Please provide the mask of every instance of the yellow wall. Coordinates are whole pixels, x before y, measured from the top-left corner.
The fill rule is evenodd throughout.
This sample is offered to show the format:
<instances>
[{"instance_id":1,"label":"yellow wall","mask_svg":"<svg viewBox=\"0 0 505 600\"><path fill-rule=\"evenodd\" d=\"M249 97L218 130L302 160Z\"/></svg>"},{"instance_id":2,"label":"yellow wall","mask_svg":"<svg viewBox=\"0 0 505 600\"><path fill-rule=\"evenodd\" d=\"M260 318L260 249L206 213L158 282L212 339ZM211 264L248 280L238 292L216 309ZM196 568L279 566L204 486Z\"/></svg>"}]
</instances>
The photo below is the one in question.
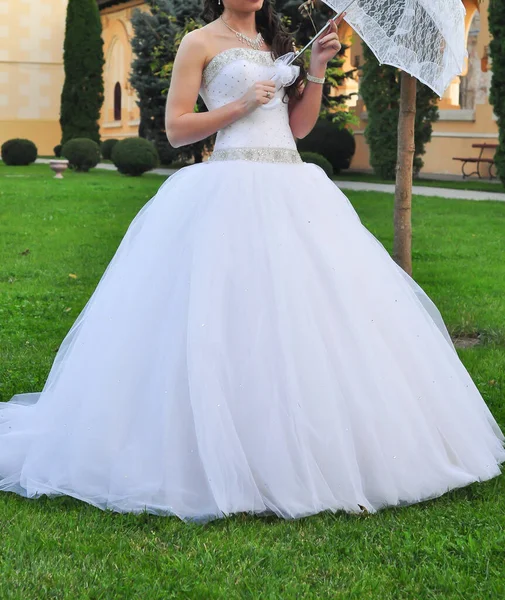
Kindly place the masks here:
<instances>
[{"instance_id":1,"label":"yellow wall","mask_svg":"<svg viewBox=\"0 0 505 600\"><path fill-rule=\"evenodd\" d=\"M63 67L63 50L64 28L67 0L0 0L0 144L13 137L27 137L36 143L40 154L52 154L53 147L60 142L61 135L59 121L60 96L64 78Z\"/></svg>"},{"instance_id":2,"label":"yellow wall","mask_svg":"<svg viewBox=\"0 0 505 600\"><path fill-rule=\"evenodd\" d=\"M5 141L14 137L25 137L35 142L40 155L52 155L54 146L60 143L61 135L59 120L61 92L64 80L63 59L63 48L67 0L0 0L0 145ZM104 50L106 61L104 72L105 99L100 122L102 139L138 136L139 110L136 104L136 94L128 81L132 59L131 40L132 35L131 14L134 8L148 9L142 0L131 1L102 11ZM113 89L117 81L122 87L122 120L114 121Z\"/></svg>"},{"instance_id":3,"label":"yellow wall","mask_svg":"<svg viewBox=\"0 0 505 600\"><path fill-rule=\"evenodd\" d=\"M463 109L459 104L459 95L460 77L456 78L439 103L440 119L434 126L432 140L426 147L426 153L423 157L425 165L423 171L429 173L461 175L461 163L453 160L453 157L476 157L479 151L471 146L475 143L497 143L498 129L489 100L489 91L491 80L491 71L482 72L480 59L484 57L490 41L488 18L489 0L485 0L479 5L478 0L463 0L467 11L466 21L468 34L476 10L480 10L480 32L471 51L473 85L476 85L475 104L474 109ZM369 150L364 137L364 130L367 123L365 107L361 99L357 102L356 113L360 118L360 123L355 129L357 149L352 165L353 169L369 170ZM351 58L362 55L360 39L354 39L351 51ZM485 156L492 157L494 151L486 150ZM391 135L396 135L396 131L392 131ZM484 170L483 175L487 174Z\"/></svg>"}]
</instances>

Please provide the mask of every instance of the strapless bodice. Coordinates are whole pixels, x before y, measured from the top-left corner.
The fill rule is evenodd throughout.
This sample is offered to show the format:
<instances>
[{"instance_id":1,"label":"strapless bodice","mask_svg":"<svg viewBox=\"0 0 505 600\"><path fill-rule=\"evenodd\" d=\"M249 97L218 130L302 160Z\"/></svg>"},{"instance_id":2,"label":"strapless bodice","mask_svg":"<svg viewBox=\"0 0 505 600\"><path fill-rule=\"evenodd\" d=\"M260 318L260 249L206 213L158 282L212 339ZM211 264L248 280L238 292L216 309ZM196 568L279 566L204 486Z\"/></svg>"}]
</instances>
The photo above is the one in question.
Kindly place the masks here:
<instances>
[{"instance_id":1,"label":"strapless bodice","mask_svg":"<svg viewBox=\"0 0 505 600\"><path fill-rule=\"evenodd\" d=\"M242 159L271 162L302 162L289 123L287 98L282 102L286 88L280 87L272 101L273 107L266 109L260 107L218 131L214 150L210 160ZM242 97L255 82L272 78L277 71L271 52L244 48L231 48L221 52L212 58L203 72L200 94L208 109L212 110ZM275 103L276 97L282 101Z\"/></svg>"}]
</instances>

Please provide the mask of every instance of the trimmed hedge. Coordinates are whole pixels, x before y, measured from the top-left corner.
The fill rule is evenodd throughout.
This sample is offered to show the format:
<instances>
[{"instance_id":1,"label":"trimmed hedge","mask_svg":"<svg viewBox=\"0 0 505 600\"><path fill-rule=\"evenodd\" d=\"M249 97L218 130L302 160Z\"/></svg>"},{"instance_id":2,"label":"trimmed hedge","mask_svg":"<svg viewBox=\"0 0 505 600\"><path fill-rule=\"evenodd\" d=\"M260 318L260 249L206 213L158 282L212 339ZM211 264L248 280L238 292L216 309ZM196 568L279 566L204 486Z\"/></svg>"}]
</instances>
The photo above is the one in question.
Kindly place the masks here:
<instances>
[{"instance_id":1,"label":"trimmed hedge","mask_svg":"<svg viewBox=\"0 0 505 600\"><path fill-rule=\"evenodd\" d=\"M333 168L331 164L325 157L318 153L314 152L301 152L300 155L304 162L316 164L324 170L328 177L332 177L334 172Z\"/></svg>"},{"instance_id":2,"label":"trimmed hedge","mask_svg":"<svg viewBox=\"0 0 505 600\"><path fill-rule=\"evenodd\" d=\"M112 153L113 147L117 144L119 140L115 139L108 139L102 143L101 146L101 151L103 159L107 160L111 160Z\"/></svg>"},{"instance_id":3,"label":"trimmed hedge","mask_svg":"<svg viewBox=\"0 0 505 600\"><path fill-rule=\"evenodd\" d=\"M356 149L356 144L353 133L348 130L340 127L327 120L319 119L313 129L306 137L299 140L297 145L300 152L314 152L322 155L329 161L333 168L334 173L338 174L341 170L349 168Z\"/></svg>"},{"instance_id":4,"label":"trimmed hedge","mask_svg":"<svg viewBox=\"0 0 505 600\"><path fill-rule=\"evenodd\" d=\"M118 142L114 147L112 151L112 160L120 173L134 176L138 176L157 167L159 163L158 153L153 143L143 138L128 138Z\"/></svg>"},{"instance_id":5,"label":"trimmed hedge","mask_svg":"<svg viewBox=\"0 0 505 600\"><path fill-rule=\"evenodd\" d=\"M38 152L37 147L31 140L17 138L6 141L1 148L1 156L4 163L10 166L25 166L31 164L36 160Z\"/></svg>"},{"instance_id":6,"label":"trimmed hedge","mask_svg":"<svg viewBox=\"0 0 505 600\"><path fill-rule=\"evenodd\" d=\"M56 158L60 158L62 155L62 146L63 145L59 144L54 147L53 151Z\"/></svg>"},{"instance_id":7,"label":"trimmed hedge","mask_svg":"<svg viewBox=\"0 0 505 600\"><path fill-rule=\"evenodd\" d=\"M93 140L86 138L75 138L63 145L62 155L69 160L69 167L80 172L87 172L92 168L96 166L101 158L99 145Z\"/></svg>"}]
</instances>

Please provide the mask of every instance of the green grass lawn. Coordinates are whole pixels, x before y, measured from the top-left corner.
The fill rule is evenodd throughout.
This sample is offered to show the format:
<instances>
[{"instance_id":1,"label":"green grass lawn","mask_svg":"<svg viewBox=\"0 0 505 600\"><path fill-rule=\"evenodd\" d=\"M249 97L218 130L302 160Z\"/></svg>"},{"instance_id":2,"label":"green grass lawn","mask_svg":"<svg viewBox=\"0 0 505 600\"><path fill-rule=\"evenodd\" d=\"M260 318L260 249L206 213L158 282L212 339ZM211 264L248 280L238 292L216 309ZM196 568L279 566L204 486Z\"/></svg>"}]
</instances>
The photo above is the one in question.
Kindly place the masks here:
<instances>
[{"instance_id":1,"label":"green grass lawn","mask_svg":"<svg viewBox=\"0 0 505 600\"><path fill-rule=\"evenodd\" d=\"M175 518L106 513L71 498L27 500L12 494L0 494L0 598L25 600L54 599L122 599L165 600L169 598L214 599L413 599L496 599L505 597L505 477L450 492L440 498L401 509L388 508L374 515L323 514L292 522L254 517L237 516L203 526L184 524ZM0 167L0 400L7 400L15 393L41 390L59 345L93 291L133 217L162 184L162 177L127 178L112 172L96 170L89 174L66 173L64 181L54 180L48 166ZM505 241L505 204L414 198L414 276L438 305L452 333L481 334L482 345L459 353L500 425L505 428ZM364 224L390 249L392 242L392 197L388 194L348 193Z\"/></svg>"},{"instance_id":2,"label":"green grass lawn","mask_svg":"<svg viewBox=\"0 0 505 600\"><path fill-rule=\"evenodd\" d=\"M499 180L495 180L471 178L464 180L452 181L433 179L426 179L422 178L414 181L414 185L427 187L431 187L466 190L501 193L505 193L505 188ZM392 180L384 180L370 173L356 173L343 171L342 173L334 176L334 180L347 181L352 181L372 183L392 184L396 183Z\"/></svg>"}]
</instances>

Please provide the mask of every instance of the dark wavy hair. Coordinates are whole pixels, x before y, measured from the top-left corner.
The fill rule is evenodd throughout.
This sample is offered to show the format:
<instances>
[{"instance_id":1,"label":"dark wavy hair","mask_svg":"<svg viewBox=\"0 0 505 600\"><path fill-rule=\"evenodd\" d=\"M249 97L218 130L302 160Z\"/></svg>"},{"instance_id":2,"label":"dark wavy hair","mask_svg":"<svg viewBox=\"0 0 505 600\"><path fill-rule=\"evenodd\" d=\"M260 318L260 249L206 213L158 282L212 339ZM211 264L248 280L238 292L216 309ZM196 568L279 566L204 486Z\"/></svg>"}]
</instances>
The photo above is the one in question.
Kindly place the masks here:
<instances>
[{"instance_id":1,"label":"dark wavy hair","mask_svg":"<svg viewBox=\"0 0 505 600\"><path fill-rule=\"evenodd\" d=\"M291 33L285 28L278 15L271 4L271 0L264 0L262 8L256 12L256 26L266 42L272 50L272 55L276 58L286 53L294 50L294 39ZM209 23L220 17L224 10L224 3L218 4L218 0L204 0L204 6L201 16L204 21ZM303 61L299 57L294 64L300 66L300 74L294 83L290 86L285 88L285 97L301 97L298 87L299 82L305 79L306 73Z\"/></svg>"}]
</instances>

